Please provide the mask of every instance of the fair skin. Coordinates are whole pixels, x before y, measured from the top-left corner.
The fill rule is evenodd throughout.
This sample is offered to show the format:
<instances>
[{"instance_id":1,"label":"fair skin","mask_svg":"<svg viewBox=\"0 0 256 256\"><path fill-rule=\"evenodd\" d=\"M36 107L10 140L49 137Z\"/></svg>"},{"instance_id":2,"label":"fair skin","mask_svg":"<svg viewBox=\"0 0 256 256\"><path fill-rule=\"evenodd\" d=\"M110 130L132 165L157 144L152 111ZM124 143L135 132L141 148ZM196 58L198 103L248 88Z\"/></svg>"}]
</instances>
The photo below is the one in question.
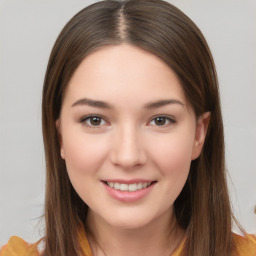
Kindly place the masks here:
<instances>
[{"instance_id":1,"label":"fair skin","mask_svg":"<svg viewBox=\"0 0 256 256\"><path fill-rule=\"evenodd\" d=\"M74 188L89 208L88 221L90 227L94 230L99 246L90 240L93 253L98 256L105 255L118 256L135 255L170 255L178 245L184 233L178 226L173 211L173 205L184 185L188 176L191 161L199 156L204 142L209 118L209 112L197 118L188 103L175 73L162 61L154 55L136 47L125 44L104 47L92 53L84 59L75 72L66 89L60 116L56 123L60 135L61 147L61 156L65 160L69 177Z\"/></svg>"}]
</instances>

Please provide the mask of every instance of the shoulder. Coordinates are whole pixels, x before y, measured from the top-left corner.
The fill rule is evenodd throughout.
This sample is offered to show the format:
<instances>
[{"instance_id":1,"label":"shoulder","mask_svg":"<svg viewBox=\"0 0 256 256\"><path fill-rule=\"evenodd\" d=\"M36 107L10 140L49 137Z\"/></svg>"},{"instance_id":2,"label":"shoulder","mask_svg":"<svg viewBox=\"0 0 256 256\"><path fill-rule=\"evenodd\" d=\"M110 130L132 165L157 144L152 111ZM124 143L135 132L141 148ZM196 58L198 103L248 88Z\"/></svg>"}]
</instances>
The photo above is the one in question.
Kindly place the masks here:
<instances>
[{"instance_id":1,"label":"shoulder","mask_svg":"<svg viewBox=\"0 0 256 256\"><path fill-rule=\"evenodd\" d=\"M234 241L237 249L237 253L236 256L255 256L256 254L256 237L255 235L251 235L247 234L244 236L239 236L241 235L234 234Z\"/></svg>"},{"instance_id":2,"label":"shoulder","mask_svg":"<svg viewBox=\"0 0 256 256\"><path fill-rule=\"evenodd\" d=\"M6 245L1 248L0 252L0 256L38 256L40 255L38 250L37 247L37 243L33 244L30 244L25 241L19 237L15 236L11 237Z\"/></svg>"}]
</instances>

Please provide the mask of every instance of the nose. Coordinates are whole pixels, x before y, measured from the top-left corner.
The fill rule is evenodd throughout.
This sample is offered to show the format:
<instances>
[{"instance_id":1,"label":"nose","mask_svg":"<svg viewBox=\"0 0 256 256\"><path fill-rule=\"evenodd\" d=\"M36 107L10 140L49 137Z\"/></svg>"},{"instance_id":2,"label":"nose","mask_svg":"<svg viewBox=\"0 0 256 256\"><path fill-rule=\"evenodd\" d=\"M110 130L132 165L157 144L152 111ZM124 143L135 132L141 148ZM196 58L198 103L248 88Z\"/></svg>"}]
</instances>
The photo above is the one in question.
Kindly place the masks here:
<instances>
[{"instance_id":1,"label":"nose","mask_svg":"<svg viewBox=\"0 0 256 256\"><path fill-rule=\"evenodd\" d=\"M147 159L146 149L144 148L142 140L142 136L139 131L138 131L133 127L128 127L128 125L124 127L117 130L115 134L113 141L112 140L113 145L111 155L111 160L114 165L119 166L126 169L130 169L136 167L144 165L146 163Z\"/></svg>"}]
</instances>

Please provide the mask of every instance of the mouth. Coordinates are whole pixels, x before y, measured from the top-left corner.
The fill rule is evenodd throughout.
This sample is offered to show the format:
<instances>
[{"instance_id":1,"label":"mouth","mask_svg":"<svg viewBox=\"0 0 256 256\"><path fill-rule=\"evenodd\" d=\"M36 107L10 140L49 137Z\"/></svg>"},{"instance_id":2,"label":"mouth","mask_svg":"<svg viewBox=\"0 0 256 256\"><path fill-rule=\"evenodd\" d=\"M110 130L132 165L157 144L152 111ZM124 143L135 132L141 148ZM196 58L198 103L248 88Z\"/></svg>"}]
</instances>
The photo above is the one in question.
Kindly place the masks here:
<instances>
[{"instance_id":1,"label":"mouth","mask_svg":"<svg viewBox=\"0 0 256 256\"><path fill-rule=\"evenodd\" d=\"M145 189L157 182L157 181L146 182L142 182L126 183L110 181L102 181L108 186L116 190L130 192L134 192Z\"/></svg>"}]
</instances>

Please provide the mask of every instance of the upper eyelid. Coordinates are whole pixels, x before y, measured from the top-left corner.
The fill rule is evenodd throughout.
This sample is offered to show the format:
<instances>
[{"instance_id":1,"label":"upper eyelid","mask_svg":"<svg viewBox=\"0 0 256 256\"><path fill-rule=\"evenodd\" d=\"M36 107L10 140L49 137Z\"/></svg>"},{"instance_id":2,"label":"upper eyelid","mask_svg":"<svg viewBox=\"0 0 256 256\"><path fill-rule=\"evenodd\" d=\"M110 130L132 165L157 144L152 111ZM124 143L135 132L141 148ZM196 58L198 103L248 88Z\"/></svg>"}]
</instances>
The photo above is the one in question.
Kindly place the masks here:
<instances>
[{"instance_id":1,"label":"upper eyelid","mask_svg":"<svg viewBox=\"0 0 256 256\"><path fill-rule=\"evenodd\" d=\"M97 114L91 114L83 116L78 120L83 121L89 118L93 117L97 117L101 118L105 121L107 122L107 120L103 115Z\"/></svg>"},{"instance_id":2,"label":"upper eyelid","mask_svg":"<svg viewBox=\"0 0 256 256\"><path fill-rule=\"evenodd\" d=\"M150 118L150 122L151 121L156 118L161 117L163 117L169 119L173 121L176 121L176 118L170 115L166 115L162 114L164 115L159 114L161 115L156 115Z\"/></svg>"},{"instance_id":3,"label":"upper eyelid","mask_svg":"<svg viewBox=\"0 0 256 256\"><path fill-rule=\"evenodd\" d=\"M109 123L103 116L99 115L95 115L91 114L92 115L87 115L82 117L82 118L79 119L79 121L83 126L94 129L101 128L104 126L108 126L109 124ZM101 125L95 126L87 123L87 120L93 117L98 117L102 119L102 121L103 119L105 123Z\"/></svg>"},{"instance_id":4,"label":"upper eyelid","mask_svg":"<svg viewBox=\"0 0 256 256\"><path fill-rule=\"evenodd\" d=\"M147 122L147 127L148 125L151 126L155 126L161 128L165 128L171 126L169 125L173 125L177 123L176 119L175 118L168 115L158 115L152 118ZM167 119L168 122L167 123L163 125L151 124L151 122L155 121L153 120L159 117L162 117Z\"/></svg>"}]
</instances>

